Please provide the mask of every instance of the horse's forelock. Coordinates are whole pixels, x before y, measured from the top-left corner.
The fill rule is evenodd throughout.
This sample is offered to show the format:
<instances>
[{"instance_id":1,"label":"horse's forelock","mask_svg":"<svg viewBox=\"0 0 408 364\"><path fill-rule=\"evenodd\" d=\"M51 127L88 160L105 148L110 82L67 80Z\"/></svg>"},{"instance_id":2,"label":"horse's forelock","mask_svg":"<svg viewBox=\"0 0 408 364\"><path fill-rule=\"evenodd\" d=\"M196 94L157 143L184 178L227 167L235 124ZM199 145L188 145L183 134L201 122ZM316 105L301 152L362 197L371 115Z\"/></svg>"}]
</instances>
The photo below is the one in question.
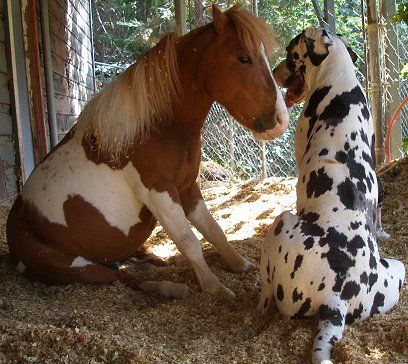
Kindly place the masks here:
<instances>
[{"instance_id":1,"label":"horse's forelock","mask_svg":"<svg viewBox=\"0 0 408 364\"><path fill-rule=\"evenodd\" d=\"M278 43L272 29L265 21L251 13L243 9L241 4L235 5L225 12L237 32L238 36L243 47L248 52L250 56L256 56L260 54L261 50L261 44L263 45L267 54L269 55L278 48Z\"/></svg>"}]
</instances>

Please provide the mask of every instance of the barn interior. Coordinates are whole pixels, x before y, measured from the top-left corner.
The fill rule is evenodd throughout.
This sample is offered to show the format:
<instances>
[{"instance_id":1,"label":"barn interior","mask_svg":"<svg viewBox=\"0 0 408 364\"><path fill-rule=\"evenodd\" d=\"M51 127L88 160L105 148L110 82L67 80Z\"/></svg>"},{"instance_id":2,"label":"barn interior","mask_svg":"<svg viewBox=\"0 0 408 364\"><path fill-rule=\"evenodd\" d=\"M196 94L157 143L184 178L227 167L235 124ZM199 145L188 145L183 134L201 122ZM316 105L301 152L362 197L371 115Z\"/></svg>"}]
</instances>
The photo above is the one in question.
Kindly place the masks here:
<instances>
[{"instance_id":1,"label":"barn interior","mask_svg":"<svg viewBox=\"0 0 408 364\"><path fill-rule=\"evenodd\" d=\"M130 289L119 283L103 286L73 284L66 286L49 286L25 279L10 264L5 229L9 209L31 172L70 129L89 98L125 66L95 58L94 39L101 23L95 10L95 0L1 0L0 8L0 362L103 362L128 363L151 362L207 362L308 363L316 328L316 320L287 320L275 311L263 319L256 311L260 289L258 266L260 246L276 216L286 210L294 210L296 203L296 168L293 158L293 125L287 134L270 143L255 142L247 132L237 126L225 110L217 104L212 108L203 133L202 167L200 171L201 185L206 202L235 248L256 265L256 269L242 275L229 272L216 251L195 231L201 241L206 261L222 282L236 293L237 299L229 301L220 300L201 291L192 269L181 256L165 231L158 225L148 241L154 252L169 262L169 266L133 272L136 276L152 280L167 280L188 284L191 292L185 300L169 300ZM377 171L385 191L383 207L383 227L392 237L379 242L380 256L396 258L408 264L408 167L407 150L403 145L408 136L408 112L402 107L392 128L387 128L396 111L408 94L408 79L399 76L408 57L405 47L408 36L408 26L390 22L400 2L367 0L347 3L358 16L360 23L356 24L354 44L360 44L358 71L371 103L371 110L376 127L376 154L380 164ZM334 346L333 358L336 363L402 363L408 361L408 289L404 287L398 304L390 312L347 327L342 340ZM318 25L341 29L343 19L337 1L304 1L299 7L306 18L301 25ZM184 33L209 20L203 2L175 0L171 8L172 20ZM281 3L256 0L246 2L247 8L262 16ZM291 120L296 120L301 108L291 110ZM232 4L218 2L223 9ZM276 57L283 56L284 46Z\"/></svg>"}]
</instances>

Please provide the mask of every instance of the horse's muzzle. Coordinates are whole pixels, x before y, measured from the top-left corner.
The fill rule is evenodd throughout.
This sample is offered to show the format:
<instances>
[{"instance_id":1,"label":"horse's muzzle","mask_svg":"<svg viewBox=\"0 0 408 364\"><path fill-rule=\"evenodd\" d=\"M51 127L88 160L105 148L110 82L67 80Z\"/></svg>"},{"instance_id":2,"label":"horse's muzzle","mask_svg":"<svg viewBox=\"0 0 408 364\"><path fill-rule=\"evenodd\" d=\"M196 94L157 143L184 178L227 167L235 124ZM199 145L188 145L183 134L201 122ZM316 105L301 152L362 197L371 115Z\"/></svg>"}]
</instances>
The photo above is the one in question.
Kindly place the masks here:
<instances>
[{"instance_id":1,"label":"horse's muzzle","mask_svg":"<svg viewBox=\"0 0 408 364\"><path fill-rule=\"evenodd\" d=\"M270 140L277 137L286 131L288 127L289 122L288 113L286 112L276 112L272 117L268 118L258 118L254 124L252 130L253 135L256 139L265 140Z\"/></svg>"}]
</instances>

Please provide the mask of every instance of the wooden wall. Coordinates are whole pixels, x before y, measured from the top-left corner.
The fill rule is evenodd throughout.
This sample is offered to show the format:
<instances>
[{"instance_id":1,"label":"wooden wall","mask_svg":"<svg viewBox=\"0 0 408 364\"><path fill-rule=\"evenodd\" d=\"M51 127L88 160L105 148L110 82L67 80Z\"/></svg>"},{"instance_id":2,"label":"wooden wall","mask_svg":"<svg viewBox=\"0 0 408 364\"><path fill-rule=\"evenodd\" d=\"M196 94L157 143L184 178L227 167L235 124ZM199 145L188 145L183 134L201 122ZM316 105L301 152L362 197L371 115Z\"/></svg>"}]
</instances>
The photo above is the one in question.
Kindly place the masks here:
<instances>
[{"instance_id":1,"label":"wooden wall","mask_svg":"<svg viewBox=\"0 0 408 364\"><path fill-rule=\"evenodd\" d=\"M5 24L5 16L3 6L3 1L0 1L0 202L4 201L14 196L17 192L17 172L15 162L15 153L12 123L10 111L11 100L10 100L8 67L6 60L6 47Z\"/></svg>"},{"instance_id":2,"label":"wooden wall","mask_svg":"<svg viewBox=\"0 0 408 364\"><path fill-rule=\"evenodd\" d=\"M49 13L54 85L58 127L58 132L60 139L69 131L84 105L94 92L93 49L91 38L90 0L49 0Z\"/></svg>"},{"instance_id":3,"label":"wooden wall","mask_svg":"<svg viewBox=\"0 0 408 364\"><path fill-rule=\"evenodd\" d=\"M91 97L94 92L93 52L90 8L92 0L48 0L52 66L59 139L62 139L72 126L87 100ZM20 170L20 166L16 166L16 160L24 160L25 152L20 155L15 154L22 139L27 138L32 147L30 124L25 129L20 126L30 120L32 129L40 120L34 120L34 112L30 113L31 117L12 116L15 105L13 100L10 96L11 73L12 65L7 64L6 50L10 50L10 46L6 40L5 27L4 2L0 0L0 203L9 200L17 194L18 181L24 180ZM31 39L27 24L27 0L19 0L12 4L18 8L21 1L22 12L18 17L23 22L25 50L25 61L13 67L17 69L17 74L27 79L26 95L32 95L30 76L27 66L32 55L28 52L28 43ZM40 55L43 96L45 115L45 125L48 131L47 101L46 97L43 54ZM41 32L39 10L39 0L36 0L37 6L37 25L40 53L42 53ZM17 100L19 107L23 102L28 111L31 103L26 97L24 102ZM18 134L13 134L13 130L19 130Z\"/></svg>"}]
</instances>

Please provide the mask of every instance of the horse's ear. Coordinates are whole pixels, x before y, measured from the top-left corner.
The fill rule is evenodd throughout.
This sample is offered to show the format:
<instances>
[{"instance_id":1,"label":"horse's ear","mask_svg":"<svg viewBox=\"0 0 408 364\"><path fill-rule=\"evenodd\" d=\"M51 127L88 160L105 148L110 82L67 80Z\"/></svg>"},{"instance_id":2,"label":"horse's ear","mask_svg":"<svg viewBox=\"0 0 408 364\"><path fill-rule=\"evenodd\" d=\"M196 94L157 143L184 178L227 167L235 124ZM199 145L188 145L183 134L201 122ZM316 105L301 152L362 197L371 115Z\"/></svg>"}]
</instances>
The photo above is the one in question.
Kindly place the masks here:
<instances>
[{"instance_id":1,"label":"horse's ear","mask_svg":"<svg viewBox=\"0 0 408 364\"><path fill-rule=\"evenodd\" d=\"M217 32L220 33L224 31L227 26L228 22L228 18L214 3L212 6L213 16L213 18L214 26Z\"/></svg>"}]
</instances>

